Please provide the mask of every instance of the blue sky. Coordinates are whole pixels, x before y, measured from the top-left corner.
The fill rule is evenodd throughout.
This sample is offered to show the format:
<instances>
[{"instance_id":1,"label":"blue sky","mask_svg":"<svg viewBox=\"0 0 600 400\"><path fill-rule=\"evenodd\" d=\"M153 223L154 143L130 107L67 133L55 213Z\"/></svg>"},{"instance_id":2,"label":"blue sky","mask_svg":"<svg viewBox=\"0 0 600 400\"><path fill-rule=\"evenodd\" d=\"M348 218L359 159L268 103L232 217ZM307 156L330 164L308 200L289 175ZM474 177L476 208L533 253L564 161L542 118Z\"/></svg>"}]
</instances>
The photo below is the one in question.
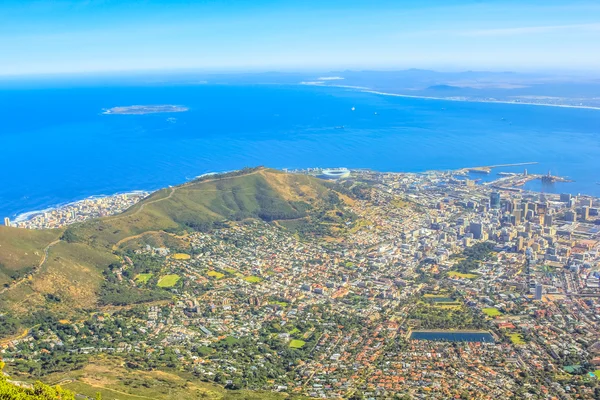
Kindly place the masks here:
<instances>
[{"instance_id":1,"label":"blue sky","mask_svg":"<svg viewBox=\"0 0 600 400\"><path fill-rule=\"evenodd\" d=\"M592 70L600 68L600 1L456 0L318 0L223 0L171 1L59 0L1 0L0 5L0 75L170 69L197 69L212 71L375 69L428 68L442 70L473 69L538 71L557 70Z\"/></svg>"}]
</instances>

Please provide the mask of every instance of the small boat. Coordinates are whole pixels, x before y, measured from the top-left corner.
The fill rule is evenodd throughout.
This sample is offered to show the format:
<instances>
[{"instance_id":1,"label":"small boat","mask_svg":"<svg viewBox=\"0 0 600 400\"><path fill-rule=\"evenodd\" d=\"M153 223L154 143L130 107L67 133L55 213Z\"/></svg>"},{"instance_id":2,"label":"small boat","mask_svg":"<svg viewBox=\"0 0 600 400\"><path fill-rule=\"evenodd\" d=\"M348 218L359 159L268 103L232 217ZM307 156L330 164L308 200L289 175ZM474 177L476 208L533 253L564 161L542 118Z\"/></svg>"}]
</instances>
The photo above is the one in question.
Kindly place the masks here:
<instances>
[{"instance_id":1,"label":"small boat","mask_svg":"<svg viewBox=\"0 0 600 400\"><path fill-rule=\"evenodd\" d=\"M351 111L355 111L356 109L357 108L353 107L352 106Z\"/></svg>"},{"instance_id":2,"label":"small boat","mask_svg":"<svg viewBox=\"0 0 600 400\"><path fill-rule=\"evenodd\" d=\"M335 129L344 129L346 128L342 125L343 126L336 126Z\"/></svg>"}]
</instances>

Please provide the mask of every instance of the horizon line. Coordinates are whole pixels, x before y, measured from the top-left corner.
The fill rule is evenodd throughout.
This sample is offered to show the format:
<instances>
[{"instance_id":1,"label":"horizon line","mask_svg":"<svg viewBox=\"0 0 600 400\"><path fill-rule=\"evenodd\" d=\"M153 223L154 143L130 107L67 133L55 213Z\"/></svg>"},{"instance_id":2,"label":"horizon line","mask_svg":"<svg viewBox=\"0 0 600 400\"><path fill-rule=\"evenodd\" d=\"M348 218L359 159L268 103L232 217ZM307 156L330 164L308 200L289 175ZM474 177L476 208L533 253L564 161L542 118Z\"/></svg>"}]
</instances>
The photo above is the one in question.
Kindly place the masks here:
<instances>
[{"instance_id":1,"label":"horizon line","mask_svg":"<svg viewBox=\"0 0 600 400\"><path fill-rule=\"evenodd\" d=\"M393 67L365 68L356 67L340 68L304 68L300 67L296 69L288 68L242 68L226 67L218 69L210 68L192 68L161 68L110 70L42 72L38 73L29 72L23 73L0 73L0 80L39 78L84 77L113 77L138 75L140 76L158 74L176 75L181 74L231 75L287 74L291 75L296 74L351 73L370 72L406 72L417 71L422 72L458 74L463 73L517 74L531 74L550 75L555 74L600 75L596 69L567 69L557 68L535 69L498 69L476 68L459 68Z\"/></svg>"}]
</instances>

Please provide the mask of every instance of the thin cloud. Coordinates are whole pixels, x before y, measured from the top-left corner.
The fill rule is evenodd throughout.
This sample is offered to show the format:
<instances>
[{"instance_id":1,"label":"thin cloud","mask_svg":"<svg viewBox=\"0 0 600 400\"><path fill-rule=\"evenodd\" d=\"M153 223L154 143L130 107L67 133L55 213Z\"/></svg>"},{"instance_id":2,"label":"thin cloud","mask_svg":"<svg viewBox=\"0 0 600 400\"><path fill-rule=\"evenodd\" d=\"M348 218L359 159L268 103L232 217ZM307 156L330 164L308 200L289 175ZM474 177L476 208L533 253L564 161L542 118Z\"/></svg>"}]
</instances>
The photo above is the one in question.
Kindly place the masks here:
<instances>
[{"instance_id":1,"label":"thin cloud","mask_svg":"<svg viewBox=\"0 0 600 400\"><path fill-rule=\"evenodd\" d=\"M506 28L484 29L472 30L459 32L459 36L512 36L547 33L562 31L600 31L600 23L593 23L589 24L579 24L563 25L541 26Z\"/></svg>"}]
</instances>

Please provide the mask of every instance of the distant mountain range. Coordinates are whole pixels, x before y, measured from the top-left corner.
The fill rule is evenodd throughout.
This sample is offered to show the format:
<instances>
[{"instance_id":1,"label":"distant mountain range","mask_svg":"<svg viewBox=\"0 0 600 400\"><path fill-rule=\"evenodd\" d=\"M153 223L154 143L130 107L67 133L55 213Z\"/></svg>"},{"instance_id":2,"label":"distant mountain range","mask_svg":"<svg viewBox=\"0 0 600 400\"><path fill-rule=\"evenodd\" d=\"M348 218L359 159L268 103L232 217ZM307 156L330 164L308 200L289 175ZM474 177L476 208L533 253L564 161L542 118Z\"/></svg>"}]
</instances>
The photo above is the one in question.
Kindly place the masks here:
<instances>
[{"instance_id":1,"label":"distant mountain range","mask_svg":"<svg viewBox=\"0 0 600 400\"><path fill-rule=\"evenodd\" d=\"M322 86L343 86L406 95L430 97L460 97L467 100L484 101L504 101L543 104L600 107L600 75L577 73L527 73L507 71L503 72L477 71L443 72L421 69L409 69L397 71L354 71L350 70L315 72L275 72L213 73L192 71L142 72L117 73L93 75L77 75L33 76L7 79L0 77L0 87L34 84L38 86L67 86L109 84L138 85L187 85L220 84L236 85L251 84L283 84L294 85L302 83L316 84Z\"/></svg>"}]
</instances>

